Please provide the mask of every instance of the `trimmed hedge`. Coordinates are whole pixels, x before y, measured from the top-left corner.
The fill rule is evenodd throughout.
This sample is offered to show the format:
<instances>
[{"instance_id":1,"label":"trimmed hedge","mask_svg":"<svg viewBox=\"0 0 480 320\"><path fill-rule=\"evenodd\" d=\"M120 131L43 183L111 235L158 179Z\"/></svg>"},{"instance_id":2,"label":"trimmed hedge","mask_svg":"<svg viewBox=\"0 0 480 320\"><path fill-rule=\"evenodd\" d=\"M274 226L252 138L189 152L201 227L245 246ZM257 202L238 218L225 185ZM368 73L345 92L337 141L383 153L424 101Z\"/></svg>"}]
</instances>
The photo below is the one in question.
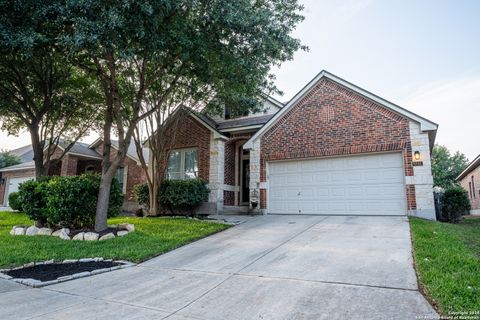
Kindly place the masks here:
<instances>
[{"instance_id":1,"label":"trimmed hedge","mask_svg":"<svg viewBox=\"0 0 480 320\"><path fill-rule=\"evenodd\" d=\"M86 174L79 176L55 177L40 181L29 181L20 185L19 191L22 202L22 209L31 219L47 225L51 227L66 227L74 229L83 228L91 228L94 226L96 206L100 183L100 175ZM123 202L123 195L118 181L114 178L111 188L108 217L114 217L120 213Z\"/></svg>"},{"instance_id":2,"label":"trimmed hedge","mask_svg":"<svg viewBox=\"0 0 480 320\"><path fill-rule=\"evenodd\" d=\"M188 214L193 215L194 208L199 204L208 200L209 191L206 182L200 179L188 179L186 180L165 180L160 187L158 198L160 205L165 208L176 214Z\"/></svg>"},{"instance_id":3,"label":"trimmed hedge","mask_svg":"<svg viewBox=\"0 0 480 320\"><path fill-rule=\"evenodd\" d=\"M9 194L8 199L9 205L13 210L20 211L22 210L20 194L17 192L13 192Z\"/></svg>"},{"instance_id":4,"label":"trimmed hedge","mask_svg":"<svg viewBox=\"0 0 480 320\"><path fill-rule=\"evenodd\" d=\"M448 188L445 191L442 198L442 210L443 220L453 223L457 223L461 220L462 216L468 214L471 207L469 201L467 192L461 187L456 185Z\"/></svg>"},{"instance_id":5,"label":"trimmed hedge","mask_svg":"<svg viewBox=\"0 0 480 320\"><path fill-rule=\"evenodd\" d=\"M142 184L138 184L134 186L133 191L134 196L137 203L142 206L148 211L150 206L149 194L149 190L147 182Z\"/></svg>"}]
</instances>

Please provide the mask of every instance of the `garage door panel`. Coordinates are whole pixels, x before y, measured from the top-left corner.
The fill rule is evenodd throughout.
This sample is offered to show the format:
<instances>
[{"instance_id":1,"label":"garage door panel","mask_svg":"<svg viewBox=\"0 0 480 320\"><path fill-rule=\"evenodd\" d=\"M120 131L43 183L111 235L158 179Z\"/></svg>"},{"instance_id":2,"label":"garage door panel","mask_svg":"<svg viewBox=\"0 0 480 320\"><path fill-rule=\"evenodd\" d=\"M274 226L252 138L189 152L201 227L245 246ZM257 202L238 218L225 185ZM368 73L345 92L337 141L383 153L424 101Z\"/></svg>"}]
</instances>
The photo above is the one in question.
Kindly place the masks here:
<instances>
[{"instance_id":1,"label":"garage door panel","mask_svg":"<svg viewBox=\"0 0 480 320\"><path fill-rule=\"evenodd\" d=\"M343 214L347 215L360 214L393 215L404 215L406 211L405 189L403 165L403 157L401 153L392 153L388 154L380 154L321 159L300 160L283 162L269 162L269 213L276 213L333 214Z\"/></svg>"}]
</instances>

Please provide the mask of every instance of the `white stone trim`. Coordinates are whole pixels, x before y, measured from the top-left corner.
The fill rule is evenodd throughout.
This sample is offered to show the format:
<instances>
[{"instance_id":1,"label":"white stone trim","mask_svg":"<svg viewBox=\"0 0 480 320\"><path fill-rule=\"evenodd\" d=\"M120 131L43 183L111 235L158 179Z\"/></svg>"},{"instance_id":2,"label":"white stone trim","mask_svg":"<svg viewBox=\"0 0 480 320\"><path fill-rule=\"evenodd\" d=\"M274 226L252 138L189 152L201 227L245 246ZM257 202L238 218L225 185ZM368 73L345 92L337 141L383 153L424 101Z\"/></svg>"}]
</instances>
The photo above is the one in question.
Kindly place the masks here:
<instances>
[{"instance_id":1,"label":"white stone trim","mask_svg":"<svg viewBox=\"0 0 480 320\"><path fill-rule=\"evenodd\" d=\"M209 182L208 186L210 190L209 197L209 202L216 203L216 213L223 211L223 203L224 199L223 195L224 187L224 173L225 167L224 163L225 155L225 143L224 139L219 138L212 132L211 136L210 145L210 152L209 175Z\"/></svg>"}]
</instances>

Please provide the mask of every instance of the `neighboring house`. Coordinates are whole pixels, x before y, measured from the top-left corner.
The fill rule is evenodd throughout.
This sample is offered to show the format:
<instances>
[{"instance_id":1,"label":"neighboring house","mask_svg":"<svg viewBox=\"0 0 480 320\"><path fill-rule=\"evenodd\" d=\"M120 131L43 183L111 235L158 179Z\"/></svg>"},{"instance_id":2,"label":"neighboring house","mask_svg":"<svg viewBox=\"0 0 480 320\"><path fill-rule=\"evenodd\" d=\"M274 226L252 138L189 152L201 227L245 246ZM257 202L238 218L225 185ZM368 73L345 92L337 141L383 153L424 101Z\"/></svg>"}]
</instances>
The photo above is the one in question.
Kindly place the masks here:
<instances>
[{"instance_id":1,"label":"neighboring house","mask_svg":"<svg viewBox=\"0 0 480 320\"><path fill-rule=\"evenodd\" d=\"M467 191L471 206L470 214L475 215L480 215L480 156L479 154L466 168L456 179L466 191Z\"/></svg>"},{"instance_id":2,"label":"neighboring house","mask_svg":"<svg viewBox=\"0 0 480 320\"><path fill-rule=\"evenodd\" d=\"M98 139L90 145L79 142L75 143L60 162L49 170L49 175L71 176L91 172L101 173L103 143L102 139ZM22 163L0 169L0 205L8 206L8 195L12 192L18 191L19 183L35 178L35 170L32 147L31 145L10 151L21 158ZM117 176L120 182L125 198L124 209L130 211L138 207L134 202L133 187L136 184L145 182L146 180L144 172L141 168L133 142L128 151L126 159L118 171ZM118 148L118 141L112 141L112 158L116 157L116 151ZM61 144L58 145L60 153L63 149ZM147 149L144 154L148 159Z\"/></svg>"},{"instance_id":3,"label":"neighboring house","mask_svg":"<svg viewBox=\"0 0 480 320\"><path fill-rule=\"evenodd\" d=\"M266 113L249 115L235 119L229 119L228 107L224 119L212 117L183 108L176 111L166 123L164 166L167 178L186 179L197 176L208 182L210 190L209 201L217 212L247 209L254 202L260 202L257 210L265 214L387 215L411 215L435 219L435 213L432 189L433 183L430 157L438 125L323 70L285 105L271 98L265 98ZM174 121L178 117L185 117L180 121Z\"/></svg>"}]
</instances>

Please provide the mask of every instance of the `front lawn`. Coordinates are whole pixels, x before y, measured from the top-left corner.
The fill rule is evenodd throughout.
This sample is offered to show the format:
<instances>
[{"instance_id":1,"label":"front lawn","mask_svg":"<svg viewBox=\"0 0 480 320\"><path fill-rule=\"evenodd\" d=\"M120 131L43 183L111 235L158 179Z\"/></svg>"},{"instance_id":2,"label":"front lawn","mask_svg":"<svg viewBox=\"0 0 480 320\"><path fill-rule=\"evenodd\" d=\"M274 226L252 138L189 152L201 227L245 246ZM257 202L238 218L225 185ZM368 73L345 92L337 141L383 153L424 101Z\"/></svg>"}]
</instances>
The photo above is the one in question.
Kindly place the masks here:
<instances>
[{"instance_id":1,"label":"front lawn","mask_svg":"<svg viewBox=\"0 0 480 320\"><path fill-rule=\"evenodd\" d=\"M226 224L182 218L150 218L120 217L109 219L109 224L116 224L124 222L135 224L135 232L111 240L91 242L61 240L55 237L45 236L11 236L9 233L13 225L33 225L25 214L8 212L0 212L0 268L14 266L35 261L72 259L94 257L100 257L126 260L134 262L139 262L166 252L193 241L228 228Z\"/></svg>"},{"instance_id":2,"label":"front lawn","mask_svg":"<svg viewBox=\"0 0 480 320\"><path fill-rule=\"evenodd\" d=\"M480 218L466 218L458 225L431 221L411 217L410 221L416 267L420 282L424 291L443 314L447 316L462 314L466 312L480 312Z\"/></svg>"}]
</instances>

